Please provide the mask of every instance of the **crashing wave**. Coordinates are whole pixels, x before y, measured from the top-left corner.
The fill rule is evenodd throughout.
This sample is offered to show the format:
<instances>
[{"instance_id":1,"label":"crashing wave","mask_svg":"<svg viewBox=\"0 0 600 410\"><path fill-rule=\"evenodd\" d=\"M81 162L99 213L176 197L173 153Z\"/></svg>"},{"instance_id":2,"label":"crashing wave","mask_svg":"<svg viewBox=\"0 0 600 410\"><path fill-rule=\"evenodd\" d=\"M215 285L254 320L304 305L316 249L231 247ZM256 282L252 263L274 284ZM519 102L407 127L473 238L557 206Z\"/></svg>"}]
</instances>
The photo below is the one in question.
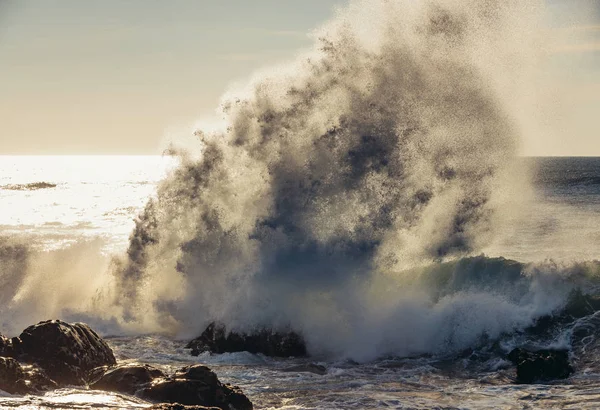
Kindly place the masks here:
<instances>
[{"instance_id":1,"label":"crashing wave","mask_svg":"<svg viewBox=\"0 0 600 410\"><path fill-rule=\"evenodd\" d=\"M126 322L154 322L160 327L196 333L213 320L240 331L248 327L294 328L304 332L337 328L341 345L357 342L365 333L385 333L378 320L402 321L410 309L430 309L428 297L416 302L407 290L413 280L409 270L478 253L491 240L507 209L507 195L518 195L518 125L503 98L510 82L519 84L517 68L525 42L508 45L505 30L518 31L523 20L531 17L534 7L516 2L483 1L459 2L449 0L421 2L356 1L323 29L314 51L284 69L259 76L246 91L223 100L221 115L225 126L220 131L197 130L199 157L182 153L182 164L160 185L157 195L137 220L126 257L116 261L115 278L120 290L116 297ZM413 350L398 337L388 349ZM509 305L503 300L482 300L466 303ZM396 293L378 299L375 291L386 293L386 287ZM397 310L385 319L376 317L388 309ZM313 345L331 344L325 340L313 340ZM407 296L406 313L399 308ZM421 345L431 349L433 340Z\"/></svg>"},{"instance_id":2,"label":"crashing wave","mask_svg":"<svg viewBox=\"0 0 600 410\"><path fill-rule=\"evenodd\" d=\"M65 292L35 293L37 284L49 281L52 257L44 254L35 273L23 265L25 280L4 298L3 317L53 316L93 323L94 328L133 332L168 332L195 337L212 321L241 333L259 329L291 329L303 335L310 353L321 352L366 360L385 354L404 355L453 352L532 327L537 319L562 310L576 287L593 294L597 264L529 264L478 256L503 224L506 215L515 213L510 200L527 194L529 188L517 157L522 109L516 97L525 83L537 46L534 28L540 1L461 0L401 1L354 1L323 29L313 51L287 66L260 75L243 91L231 93L222 103L222 129L195 132L197 155L181 151L181 163L159 186L157 194L137 219L127 253L107 263L89 256L96 248L82 245L66 251L61 260L83 259L91 269L85 283L76 280L76 269L65 265L59 284L78 283L77 297L70 299Z\"/></svg>"}]
</instances>

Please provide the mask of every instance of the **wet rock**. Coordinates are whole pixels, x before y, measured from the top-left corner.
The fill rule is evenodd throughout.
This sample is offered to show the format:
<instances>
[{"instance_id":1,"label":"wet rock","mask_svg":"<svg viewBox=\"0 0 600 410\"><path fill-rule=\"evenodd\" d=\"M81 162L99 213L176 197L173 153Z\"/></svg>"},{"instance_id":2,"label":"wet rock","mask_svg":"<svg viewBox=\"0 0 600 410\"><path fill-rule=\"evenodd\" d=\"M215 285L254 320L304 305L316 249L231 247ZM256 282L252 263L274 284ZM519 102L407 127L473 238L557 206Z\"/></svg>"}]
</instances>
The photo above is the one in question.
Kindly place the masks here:
<instances>
[{"instance_id":1,"label":"wet rock","mask_svg":"<svg viewBox=\"0 0 600 410\"><path fill-rule=\"evenodd\" d=\"M303 364L286 368L281 371L286 372L307 372L319 375L325 375L327 372L327 367L313 363Z\"/></svg>"},{"instance_id":2,"label":"wet rock","mask_svg":"<svg viewBox=\"0 0 600 410\"><path fill-rule=\"evenodd\" d=\"M239 388L231 385L221 383L216 374L207 367L200 365L189 366L180 369L170 376L165 375L162 371L149 365L139 364L126 364L113 367L100 367L89 373L95 377L90 385L90 389L118 392L137 396L145 400L161 403L152 408L165 409L188 408L179 406L197 406L192 408L210 408L214 407L229 410L252 410L252 404Z\"/></svg>"},{"instance_id":3,"label":"wet rock","mask_svg":"<svg viewBox=\"0 0 600 410\"><path fill-rule=\"evenodd\" d=\"M225 410L251 410L254 406L238 387L220 383L215 373L205 366L199 365L193 365L179 370L171 377L155 380L136 394L143 399L156 402L177 403L185 405L197 405L215 407Z\"/></svg>"},{"instance_id":4,"label":"wet rock","mask_svg":"<svg viewBox=\"0 0 600 410\"><path fill-rule=\"evenodd\" d=\"M5 357L12 357L12 354L6 354L8 353L8 349L9 339L1 335L0 336L0 356Z\"/></svg>"},{"instance_id":5,"label":"wet rock","mask_svg":"<svg viewBox=\"0 0 600 410\"><path fill-rule=\"evenodd\" d=\"M11 394L24 394L35 393L53 389L57 387L56 383L49 378L42 370L35 366L23 366L13 358L0 357L0 389Z\"/></svg>"},{"instance_id":6,"label":"wet rock","mask_svg":"<svg viewBox=\"0 0 600 410\"><path fill-rule=\"evenodd\" d=\"M0 357L0 389L12 394L24 394L29 392L24 380L24 372L20 364L15 360L11 358Z\"/></svg>"},{"instance_id":7,"label":"wet rock","mask_svg":"<svg viewBox=\"0 0 600 410\"><path fill-rule=\"evenodd\" d=\"M15 353L15 351L14 342L18 343L21 341L17 338L8 338L4 336L0 335L0 356L5 357L14 357Z\"/></svg>"},{"instance_id":8,"label":"wet rock","mask_svg":"<svg viewBox=\"0 0 600 410\"><path fill-rule=\"evenodd\" d=\"M552 350L548 349L542 350L532 351L520 348L515 348L509 354L507 358L517 366L517 383L530 383L547 381L567 378L573 373L573 369L570 364L567 350Z\"/></svg>"},{"instance_id":9,"label":"wet rock","mask_svg":"<svg viewBox=\"0 0 600 410\"><path fill-rule=\"evenodd\" d=\"M218 407L208 407L195 405L189 406L184 405L176 403L163 403L161 404L155 404L148 409L153 410L222 410Z\"/></svg>"},{"instance_id":10,"label":"wet rock","mask_svg":"<svg viewBox=\"0 0 600 410\"><path fill-rule=\"evenodd\" d=\"M227 332L224 326L212 322L199 337L189 342L186 347L192 349L192 355L196 356L205 351L213 353L239 352L246 351L254 354L259 353L269 356L276 357L289 357L293 356L298 357L306 356L306 347L303 338L298 334L292 331L283 333L279 332L274 332L267 329L262 329L250 334L243 333Z\"/></svg>"},{"instance_id":11,"label":"wet rock","mask_svg":"<svg viewBox=\"0 0 600 410\"><path fill-rule=\"evenodd\" d=\"M15 356L19 361L36 364L44 370L48 376L60 385L82 385L86 383L88 371L100 366L117 364L111 348L87 325L82 323L69 324L58 320L48 320L29 327L22 332L18 339L14 339L13 347L15 351Z\"/></svg>"},{"instance_id":12,"label":"wet rock","mask_svg":"<svg viewBox=\"0 0 600 410\"><path fill-rule=\"evenodd\" d=\"M90 374L90 380L94 381L89 385L90 389L118 392L134 395L137 391L146 386L154 380L158 378L165 378L166 376L162 371L149 365L135 364L126 364L111 368L102 367L95 369ZM104 372L99 377L95 377L99 371Z\"/></svg>"},{"instance_id":13,"label":"wet rock","mask_svg":"<svg viewBox=\"0 0 600 410\"><path fill-rule=\"evenodd\" d=\"M142 364L126 364L118 366L111 349L89 326L80 323L70 324L59 321L45 321L24 330L19 338L8 339L0 337L0 349L11 353L15 357L0 357L0 389L12 394L23 394L36 393L66 385L83 385L89 382L92 389L119 392L134 395L146 400L158 403L151 408L158 410L195 409L216 408L226 410L252 410L253 405L238 387L221 383L214 372L204 366L199 365L184 367L171 376L167 376L160 370L151 366Z\"/></svg>"}]
</instances>

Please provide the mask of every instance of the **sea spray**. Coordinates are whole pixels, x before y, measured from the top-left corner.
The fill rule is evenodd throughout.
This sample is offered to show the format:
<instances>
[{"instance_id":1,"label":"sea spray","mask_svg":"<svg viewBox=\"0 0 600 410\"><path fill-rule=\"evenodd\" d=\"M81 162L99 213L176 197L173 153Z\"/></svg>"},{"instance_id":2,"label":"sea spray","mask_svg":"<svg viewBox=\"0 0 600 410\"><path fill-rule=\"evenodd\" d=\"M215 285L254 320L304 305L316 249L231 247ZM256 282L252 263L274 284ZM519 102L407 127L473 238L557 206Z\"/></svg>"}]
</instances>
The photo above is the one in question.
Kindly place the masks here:
<instances>
[{"instance_id":1,"label":"sea spray","mask_svg":"<svg viewBox=\"0 0 600 410\"><path fill-rule=\"evenodd\" d=\"M320 30L314 49L288 65L259 74L245 90L228 92L221 107L222 129L196 130L197 155L181 152L181 164L160 184L157 194L137 219L126 254L114 257L110 266L93 258L94 247L73 248L62 254L90 265L75 272L72 265L52 265L52 257L33 255L23 264L25 281L4 297L3 318L34 321L52 316L88 321L104 332L166 332L196 337L210 321L220 321L233 330L250 331L258 326L302 331L312 353L333 353L365 361L384 354L404 355L458 351L477 343L483 337L492 338L533 324L536 318L560 309L580 278L567 267L535 275L531 268L509 260L474 257L492 240L505 215L514 211L509 198L526 194L527 186L516 160L523 108L518 97L528 81L534 58L538 2L494 1L380 1L355 1ZM70 282L79 284L77 297L64 290ZM34 298L36 285L50 284L38 299Z\"/></svg>"},{"instance_id":2,"label":"sea spray","mask_svg":"<svg viewBox=\"0 0 600 410\"><path fill-rule=\"evenodd\" d=\"M405 269L479 251L493 235L503 196L516 185L510 178L518 148L518 126L502 97L509 74L519 84L518 69L529 43L520 38L521 46L508 54L505 33L521 28L522 19L533 18L535 7L514 2L478 2L430 1L426 2L358 1L339 13L335 20L323 28L314 51L283 69L261 75L239 97L233 93L222 103L223 130L195 132L202 153L199 159L187 155L179 168L159 186L158 196L139 217L127 255L114 272L122 293L116 297L128 321L156 321L160 326L193 332L214 319L239 329L257 326L334 329L351 341L370 326L369 334L382 332L365 317L379 310L377 300L364 295L381 280L402 284ZM488 57L499 64L498 56L510 60L492 70ZM415 309L427 309L428 299L417 299ZM400 285L394 304L406 296Z\"/></svg>"}]
</instances>

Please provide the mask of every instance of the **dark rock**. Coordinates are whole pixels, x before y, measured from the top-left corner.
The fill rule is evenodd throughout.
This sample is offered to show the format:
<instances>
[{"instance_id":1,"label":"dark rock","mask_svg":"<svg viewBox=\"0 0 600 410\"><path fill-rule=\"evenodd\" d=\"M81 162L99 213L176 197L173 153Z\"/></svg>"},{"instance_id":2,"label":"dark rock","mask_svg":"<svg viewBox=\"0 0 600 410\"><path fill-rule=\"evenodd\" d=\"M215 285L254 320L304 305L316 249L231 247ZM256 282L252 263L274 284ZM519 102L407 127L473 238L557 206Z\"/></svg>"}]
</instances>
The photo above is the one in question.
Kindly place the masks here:
<instances>
[{"instance_id":1,"label":"dark rock","mask_svg":"<svg viewBox=\"0 0 600 410\"><path fill-rule=\"evenodd\" d=\"M184 367L171 376L167 376L160 370L149 365L135 364L128 364L117 366L112 350L95 332L86 325L80 323L70 324L59 321L45 321L25 329L19 338L8 339L0 336L0 351L9 353L15 357L0 357L0 389L12 394L23 394L36 393L66 385L83 385L89 382L92 389L112 391L135 395L144 399L160 403L153 406L155 410L197 409L216 408L226 410L252 410L253 405L238 387L221 383L214 372L204 366L199 365Z\"/></svg>"},{"instance_id":2,"label":"dark rock","mask_svg":"<svg viewBox=\"0 0 600 410\"><path fill-rule=\"evenodd\" d=\"M202 365L193 365L191 366L187 366L178 370L172 377L176 379L193 380L201 381L208 385L217 385L219 381L215 373L207 367Z\"/></svg>"},{"instance_id":3,"label":"dark rock","mask_svg":"<svg viewBox=\"0 0 600 410\"><path fill-rule=\"evenodd\" d=\"M251 410L253 406L249 399L244 395L238 387L221 384L213 371L203 365L193 365L179 370L172 377L155 380L145 388L138 391L137 395L144 399L156 402L178 403L186 405L197 405L217 407L226 410Z\"/></svg>"},{"instance_id":4,"label":"dark rock","mask_svg":"<svg viewBox=\"0 0 600 410\"><path fill-rule=\"evenodd\" d=\"M570 364L567 350L551 350L547 349L543 350L531 351L525 349L517 348L509 352L508 359L517 366L517 383L532 383L540 381L542 382L557 379L564 379L568 377L573 373L573 369Z\"/></svg>"},{"instance_id":5,"label":"dark rock","mask_svg":"<svg viewBox=\"0 0 600 410\"><path fill-rule=\"evenodd\" d=\"M12 394L25 394L29 392L24 380L25 376L24 372L20 364L15 360L11 358L0 357L0 389Z\"/></svg>"},{"instance_id":6,"label":"dark rock","mask_svg":"<svg viewBox=\"0 0 600 410\"><path fill-rule=\"evenodd\" d=\"M14 338L10 339L1 335L0 336L0 356L5 357L12 357L15 355L15 351L13 343L13 340L17 340L18 342L18 338Z\"/></svg>"},{"instance_id":7,"label":"dark rock","mask_svg":"<svg viewBox=\"0 0 600 410\"><path fill-rule=\"evenodd\" d=\"M12 355L11 354L7 354L8 348L9 339L1 335L0 336L0 356L5 357L12 357Z\"/></svg>"},{"instance_id":8,"label":"dark rock","mask_svg":"<svg viewBox=\"0 0 600 410\"><path fill-rule=\"evenodd\" d=\"M276 357L287 357L294 356L299 357L306 356L306 347L303 338L298 334L292 331L282 333L273 331L266 329L262 329L250 334L243 333L227 332L224 326L212 323L206 329L199 337L189 342L186 347L192 349L192 355L196 356L205 351L216 353L236 352L247 351L254 354L259 353L269 356Z\"/></svg>"},{"instance_id":9,"label":"dark rock","mask_svg":"<svg viewBox=\"0 0 600 410\"><path fill-rule=\"evenodd\" d=\"M241 388L227 383L223 385L225 390L225 394L226 400L229 404L229 409L244 410L253 410L253 404L243 392Z\"/></svg>"},{"instance_id":10,"label":"dark rock","mask_svg":"<svg viewBox=\"0 0 600 410\"><path fill-rule=\"evenodd\" d=\"M88 385L90 385L98 381L106 372L115 367L116 366L103 365L105 366L100 366L93 369L88 372L87 377Z\"/></svg>"},{"instance_id":11,"label":"dark rock","mask_svg":"<svg viewBox=\"0 0 600 410\"><path fill-rule=\"evenodd\" d=\"M313 363L303 364L286 368L281 371L288 372L308 372L313 373L319 375L325 375L327 372L327 367Z\"/></svg>"},{"instance_id":12,"label":"dark rock","mask_svg":"<svg viewBox=\"0 0 600 410\"><path fill-rule=\"evenodd\" d=\"M218 407L208 407L196 405L188 406L177 403L163 403L159 404L156 404L148 408L151 410L222 410Z\"/></svg>"},{"instance_id":13,"label":"dark rock","mask_svg":"<svg viewBox=\"0 0 600 410\"><path fill-rule=\"evenodd\" d=\"M35 393L53 389L57 387L56 383L49 378L42 370L35 366L23 366L13 358L0 357L0 389L11 394L24 394Z\"/></svg>"},{"instance_id":14,"label":"dark rock","mask_svg":"<svg viewBox=\"0 0 600 410\"><path fill-rule=\"evenodd\" d=\"M126 364L113 367L100 367L90 372L90 376L93 380L89 387L93 389L118 392L134 395L146 400L163 404L152 407L158 409L166 409L187 408L177 406L197 406L192 408L205 408L205 406L229 410L252 410L252 404L238 387L222 384L218 379L217 375L207 367L200 365L188 366L177 371L171 376L167 376L160 370L149 365L135 364Z\"/></svg>"},{"instance_id":15,"label":"dark rock","mask_svg":"<svg viewBox=\"0 0 600 410\"><path fill-rule=\"evenodd\" d=\"M94 370L90 375L90 380L94 381L88 386L92 389L108 391L120 392L132 395L153 381L158 378L165 378L166 376L162 371L149 365L133 364L126 364L111 368L101 367ZM103 371L107 370L98 378L95 377L99 370Z\"/></svg>"},{"instance_id":16,"label":"dark rock","mask_svg":"<svg viewBox=\"0 0 600 410\"><path fill-rule=\"evenodd\" d=\"M21 333L20 337L13 342L13 347L16 353L15 357L22 361L39 365L49 376L60 385L82 385L86 383L87 373L94 368L105 365L115 365L116 361L111 349L88 325L81 323L71 324L56 320L41 322L26 329Z\"/></svg>"},{"instance_id":17,"label":"dark rock","mask_svg":"<svg viewBox=\"0 0 600 410\"><path fill-rule=\"evenodd\" d=\"M177 402L188 405L199 404L213 406L217 403L218 394L214 386L208 385L200 381L176 379L162 379L143 389L138 393L141 398L156 402Z\"/></svg>"}]
</instances>

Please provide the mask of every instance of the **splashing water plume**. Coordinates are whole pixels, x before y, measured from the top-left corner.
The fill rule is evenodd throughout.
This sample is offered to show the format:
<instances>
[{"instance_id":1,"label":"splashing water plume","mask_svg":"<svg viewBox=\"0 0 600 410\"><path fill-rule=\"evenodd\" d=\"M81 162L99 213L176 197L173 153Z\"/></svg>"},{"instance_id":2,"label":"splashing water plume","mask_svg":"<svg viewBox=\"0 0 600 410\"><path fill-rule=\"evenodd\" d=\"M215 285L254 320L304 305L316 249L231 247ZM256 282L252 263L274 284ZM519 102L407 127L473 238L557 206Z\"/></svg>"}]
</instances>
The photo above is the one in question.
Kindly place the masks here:
<instances>
[{"instance_id":1,"label":"splashing water plume","mask_svg":"<svg viewBox=\"0 0 600 410\"><path fill-rule=\"evenodd\" d=\"M491 279L525 269L500 260L458 258L479 253L489 244L504 215L514 211L507 199L528 192L516 160L527 84L535 70L540 39L536 32L542 1L461 0L401 1L353 1L318 32L315 48L292 63L259 74L244 91L229 92L221 105L222 129L196 131L199 157L180 151L182 164L160 184L156 198L150 201L137 220L126 255L113 260L112 275L104 280L89 307L69 309L73 315L110 319L124 329L170 331L187 336L198 333L210 321L219 320L231 329L246 330L259 326L302 330L312 352L331 352L365 360L387 353L406 354L464 348L484 334L492 336L530 324L534 317L558 308L570 288L559 273L541 281L539 274L517 279L497 292L487 292L484 281L465 283L447 292L449 278L465 271ZM558 299L542 298L553 289ZM435 276L422 267L433 264Z\"/></svg>"}]
</instances>

